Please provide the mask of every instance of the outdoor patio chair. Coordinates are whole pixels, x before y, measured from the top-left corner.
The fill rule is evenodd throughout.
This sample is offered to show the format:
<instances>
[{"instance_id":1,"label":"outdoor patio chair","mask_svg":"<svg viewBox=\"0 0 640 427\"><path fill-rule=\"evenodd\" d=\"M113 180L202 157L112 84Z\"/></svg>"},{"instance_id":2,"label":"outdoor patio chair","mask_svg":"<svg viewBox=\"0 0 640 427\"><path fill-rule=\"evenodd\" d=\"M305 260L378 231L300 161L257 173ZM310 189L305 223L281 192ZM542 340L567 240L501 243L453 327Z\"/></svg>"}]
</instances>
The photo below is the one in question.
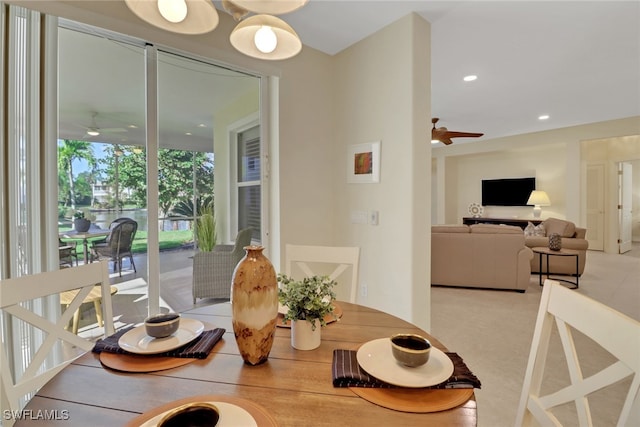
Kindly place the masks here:
<instances>
[{"instance_id":1,"label":"outdoor patio chair","mask_svg":"<svg viewBox=\"0 0 640 427\"><path fill-rule=\"evenodd\" d=\"M199 252L194 255L193 260L193 303L196 304L196 298L219 298L230 299L233 272L236 266L245 255L244 247L251 244L252 229L248 228L239 231L234 245L216 245L212 252Z\"/></svg>"},{"instance_id":2,"label":"outdoor patio chair","mask_svg":"<svg viewBox=\"0 0 640 427\"><path fill-rule=\"evenodd\" d=\"M110 232L105 241L92 242L91 249L91 260L98 259L108 259L113 261L113 269L119 273L119 276L122 276L122 261L124 257L129 257L131 265L135 273L137 271L134 262L132 250L132 245L138 226L137 222L131 219L126 218L114 220L115 226L111 227Z\"/></svg>"},{"instance_id":3,"label":"outdoor patio chair","mask_svg":"<svg viewBox=\"0 0 640 427\"><path fill-rule=\"evenodd\" d=\"M78 265L78 256L76 250L77 242L70 241L68 242L63 242L59 237L59 265L73 267L74 265L74 258L75 260L75 265Z\"/></svg>"}]
</instances>

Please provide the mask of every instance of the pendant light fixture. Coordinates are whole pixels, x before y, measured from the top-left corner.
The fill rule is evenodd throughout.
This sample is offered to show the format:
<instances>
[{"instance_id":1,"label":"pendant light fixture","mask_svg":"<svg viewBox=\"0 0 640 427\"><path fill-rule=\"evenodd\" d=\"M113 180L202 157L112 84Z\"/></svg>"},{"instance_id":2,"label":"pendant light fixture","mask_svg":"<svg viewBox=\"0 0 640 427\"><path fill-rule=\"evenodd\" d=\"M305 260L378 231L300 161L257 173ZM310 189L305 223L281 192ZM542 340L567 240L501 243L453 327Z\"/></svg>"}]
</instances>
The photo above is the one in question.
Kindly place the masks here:
<instances>
[{"instance_id":1,"label":"pendant light fixture","mask_svg":"<svg viewBox=\"0 0 640 427\"><path fill-rule=\"evenodd\" d=\"M274 16L264 14L260 14L248 18L242 21L235 27L230 36L230 42L237 50L246 55L255 58L269 60L280 60L290 58L298 54L302 48L302 42L292 27L282 20Z\"/></svg>"},{"instance_id":2,"label":"pendant light fixture","mask_svg":"<svg viewBox=\"0 0 640 427\"><path fill-rule=\"evenodd\" d=\"M240 7L233 2L229 0L222 0L221 4L225 11L227 11L234 19L237 23L243 19L250 13L249 10Z\"/></svg>"},{"instance_id":3,"label":"pendant light fixture","mask_svg":"<svg viewBox=\"0 0 640 427\"><path fill-rule=\"evenodd\" d=\"M215 29L218 26L219 18L215 7L210 0L124 0L131 11L141 19L152 25L165 30L177 33L194 35L206 33Z\"/></svg>"},{"instance_id":4,"label":"pendant light fixture","mask_svg":"<svg viewBox=\"0 0 640 427\"><path fill-rule=\"evenodd\" d=\"M242 8L255 13L260 14L280 15L291 12L300 8L306 4L309 0L233 0L233 3Z\"/></svg>"}]
</instances>

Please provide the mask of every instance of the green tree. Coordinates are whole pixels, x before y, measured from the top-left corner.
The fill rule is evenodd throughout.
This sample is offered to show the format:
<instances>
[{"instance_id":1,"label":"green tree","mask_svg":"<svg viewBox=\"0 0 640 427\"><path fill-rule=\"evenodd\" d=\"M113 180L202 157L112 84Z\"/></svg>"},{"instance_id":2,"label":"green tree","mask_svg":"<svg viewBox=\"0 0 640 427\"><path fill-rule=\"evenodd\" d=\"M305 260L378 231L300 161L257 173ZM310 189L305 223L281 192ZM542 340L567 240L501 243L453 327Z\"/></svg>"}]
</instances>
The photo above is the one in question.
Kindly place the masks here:
<instances>
[{"instance_id":1,"label":"green tree","mask_svg":"<svg viewBox=\"0 0 640 427\"><path fill-rule=\"evenodd\" d=\"M159 186L159 207L161 216L167 216L181 201L192 200L194 193L194 171L196 192L201 198L213 197L213 159L210 153L195 152L181 150L161 149L158 154L159 168L158 178ZM122 189L126 188L132 191L131 197L137 206L144 207L147 203L146 193L147 189L146 180L146 152L135 153L130 147L119 147L121 155L117 157L118 179L118 187ZM107 182L114 186L116 163L115 148L111 147L104 150L110 153L102 161L105 166L104 172L107 177Z\"/></svg>"},{"instance_id":2,"label":"green tree","mask_svg":"<svg viewBox=\"0 0 640 427\"><path fill-rule=\"evenodd\" d=\"M92 205L92 199L93 193L92 189L93 177L91 172L86 171L81 173L76 176L74 186L75 190L76 204L84 206L88 206Z\"/></svg>"},{"instance_id":3,"label":"green tree","mask_svg":"<svg viewBox=\"0 0 640 427\"><path fill-rule=\"evenodd\" d=\"M58 173L64 175L64 179L59 179L59 181L66 180L68 187L68 200L72 209L76 209L76 193L73 172L73 161L82 159L87 161L92 169L96 167L96 160L90 143L85 141L73 140L66 139L58 142ZM65 188L64 185L59 188Z\"/></svg>"}]
</instances>

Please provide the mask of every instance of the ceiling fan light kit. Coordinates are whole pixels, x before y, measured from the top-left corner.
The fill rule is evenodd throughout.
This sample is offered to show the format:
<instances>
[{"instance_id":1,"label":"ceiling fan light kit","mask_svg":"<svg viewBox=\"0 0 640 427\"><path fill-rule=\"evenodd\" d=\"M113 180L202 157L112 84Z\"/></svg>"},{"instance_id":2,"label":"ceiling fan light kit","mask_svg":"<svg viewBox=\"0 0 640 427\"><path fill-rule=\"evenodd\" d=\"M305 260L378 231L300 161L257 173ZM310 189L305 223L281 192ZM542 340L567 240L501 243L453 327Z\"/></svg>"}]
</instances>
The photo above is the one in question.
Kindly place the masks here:
<instances>
[{"instance_id":1,"label":"ceiling fan light kit","mask_svg":"<svg viewBox=\"0 0 640 427\"><path fill-rule=\"evenodd\" d=\"M164 30L182 34L194 35L207 33L215 29L219 22L219 17L215 7L210 0L124 0L131 11L141 19L148 23Z\"/></svg>"},{"instance_id":2,"label":"ceiling fan light kit","mask_svg":"<svg viewBox=\"0 0 640 427\"><path fill-rule=\"evenodd\" d=\"M234 48L248 56L260 59L271 60L279 60L289 58L298 54L302 48L302 44L298 36L291 26L282 20L274 16L263 14L250 17L242 21L235 27L230 36L230 41Z\"/></svg>"}]
</instances>

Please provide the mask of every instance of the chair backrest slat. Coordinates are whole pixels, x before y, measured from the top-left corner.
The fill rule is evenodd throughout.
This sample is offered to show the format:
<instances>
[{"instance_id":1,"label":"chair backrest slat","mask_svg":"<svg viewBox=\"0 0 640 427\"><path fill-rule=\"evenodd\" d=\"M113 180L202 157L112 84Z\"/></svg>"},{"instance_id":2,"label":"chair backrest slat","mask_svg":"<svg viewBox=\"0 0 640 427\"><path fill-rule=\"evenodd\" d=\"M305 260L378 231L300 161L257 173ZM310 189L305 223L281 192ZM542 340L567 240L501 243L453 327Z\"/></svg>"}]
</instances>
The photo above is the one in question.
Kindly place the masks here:
<instances>
[{"instance_id":1,"label":"chair backrest slat","mask_svg":"<svg viewBox=\"0 0 640 427\"><path fill-rule=\"evenodd\" d=\"M316 264L333 265L333 269L329 275L330 279L337 280L350 266L352 269L352 273L348 280L349 292L349 302L355 303L357 295L359 268L359 262L360 248L356 247L337 247L297 245L287 244L285 251L285 274L291 277L294 271L294 267L300 269L307 277L319 274L315 272L310 264Z\"/></svg>"},{"instance_id":2,"label":"chair backrest slat","mask_svg":"<svg viewBox=\"0 0 640 427\"><path fill-rule=\"evenodd\" d=\"M32 357L20 378L15 378L10 360L22 360L20 348L14 349L14 342L4 342L0 353L0 386L1 390L0 410L20 411L20 402L27 394L37 391L59 371L74 360L77 356L70 356L53 366L44 366L58 341L85 351L91 350L94 343L70 332L65 328L76 310L97 284L101 287L102 297L102 316L104 323L104 337L114 333L113 316L110 285L107 262L99 262L80 266L15 278L0 280L0 311L43 331L45 338ZM52 321L29 309L30 305L25 303L64 292L79 290L74 298L60 317ZM13 420L4 420L7 426L13 425Z\"/></svg>"},{"instance_id":3,"label":"chair backrest slat","mask_svg":"<svg viewBox=\"0 0 640 427\"><path fill-rule=\"evenodd\" d=\"M617 423L618 426L636 425L640 420L640 322L633 319L603 304L565 287L556 281L546 279L541 299L515 425L519 426L540 425L556 426L561 424L552 412L554 408L567 403L574 403L579 426L593 426L591 409L589 403L589 395L628 378L632 378L621 408ZM554 322L557 327L569 374L570 384L560 389L545 395L541 395L547 355ZM572 333L574 329L588 337L617 359L614 363L584 378L578 356Z\"/></svg>"}]
</instances>

